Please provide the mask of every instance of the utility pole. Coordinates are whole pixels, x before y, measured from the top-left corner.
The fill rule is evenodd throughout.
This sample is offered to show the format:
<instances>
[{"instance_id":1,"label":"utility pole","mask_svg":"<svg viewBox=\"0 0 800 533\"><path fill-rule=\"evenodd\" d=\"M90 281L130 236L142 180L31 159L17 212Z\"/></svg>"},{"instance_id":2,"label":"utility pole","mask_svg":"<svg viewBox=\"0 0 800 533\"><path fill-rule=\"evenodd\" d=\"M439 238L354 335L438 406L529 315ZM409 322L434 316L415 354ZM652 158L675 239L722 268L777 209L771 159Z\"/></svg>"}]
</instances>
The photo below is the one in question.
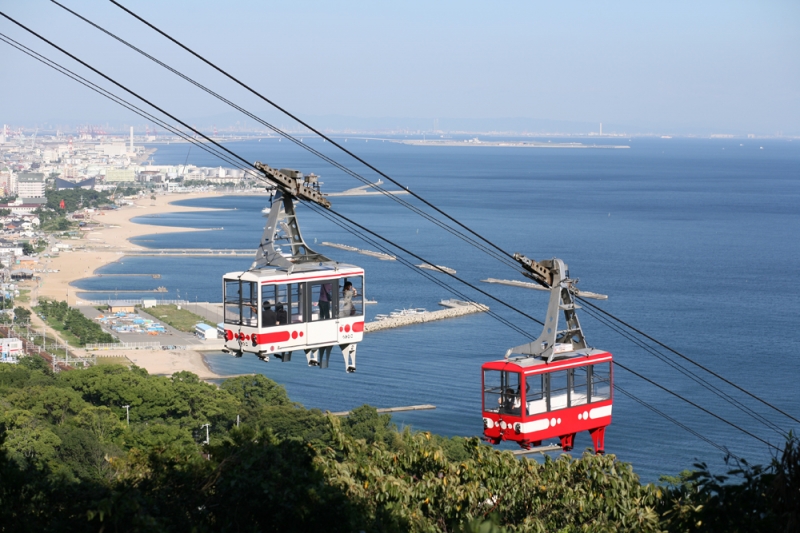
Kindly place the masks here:
<instances>
[{"instance_id":1,"label":"utility pole","mask_svg":"<svg viewBox=\"0 0 800 533\"><path fill-rule=\"evenodd\" d=\"M124 407L126 410L126 420L128 427L129 425L129 411L130 405L125 405L121 407Z\"/></svg>"}]
</instances>

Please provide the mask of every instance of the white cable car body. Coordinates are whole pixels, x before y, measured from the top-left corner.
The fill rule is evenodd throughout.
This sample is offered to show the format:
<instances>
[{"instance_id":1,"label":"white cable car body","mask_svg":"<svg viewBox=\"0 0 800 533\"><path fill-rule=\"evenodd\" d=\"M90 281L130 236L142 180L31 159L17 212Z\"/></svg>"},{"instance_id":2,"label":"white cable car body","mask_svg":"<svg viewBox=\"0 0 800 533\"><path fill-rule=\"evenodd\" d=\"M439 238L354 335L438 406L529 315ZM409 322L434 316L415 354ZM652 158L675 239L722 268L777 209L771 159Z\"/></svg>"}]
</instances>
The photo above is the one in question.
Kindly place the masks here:
<instances>
[{"instance_id":1,"label":"white cable car body","mask_svg":"<svg viewBox=\"0 0 800 533\"><path fill-rule=\"evenodd\" d=\"M304 350L308 365L327 368L333 346L340 346L348 373L356 370L356 345L363 339L365 290L364 270L357 266L339 263L311 250L304 241L296 218L293 199L299 197L329 207L329 202L320 194L314 175L304 177L296 171L285 169L278 171L259 163L255 164L279 185L279 190L267 215L267 220L255 260L249 270L226 273L223 277L223 315L225 351L239 357L250 352L267 363L272 355L283 362L291 361L293 351ZM291 250L284 253L281 244Z\"/></svg>"}]
</instances>

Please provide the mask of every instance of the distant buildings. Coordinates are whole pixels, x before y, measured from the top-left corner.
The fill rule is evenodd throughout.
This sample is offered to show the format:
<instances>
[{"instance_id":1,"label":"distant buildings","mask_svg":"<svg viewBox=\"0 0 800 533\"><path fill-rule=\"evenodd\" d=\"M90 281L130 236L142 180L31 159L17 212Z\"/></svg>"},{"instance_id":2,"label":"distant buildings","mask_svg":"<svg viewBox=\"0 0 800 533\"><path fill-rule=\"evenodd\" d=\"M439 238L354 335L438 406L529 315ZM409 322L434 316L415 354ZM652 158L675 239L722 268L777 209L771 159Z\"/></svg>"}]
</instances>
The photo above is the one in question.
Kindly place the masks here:
<instances>
[{"instance_id":1,"label":"distant buildings","mask_svg":"<svg viewBox=\"0 0 800 533\"><path fill-rule=\"evenodd\" d=\"M142 146L134 146L132 135L128 144L126 137L108 135L96 132L82 132L80 139L66 138L61 134L51 135L25 136L22 131L4 128L5 140L0 139L0 196L17 196L29 199L44 197L46 188L54 183L57 190L76 188L91 188L97 190L112 190L136 187L168 191L182 191L188 182L196 186L240 186L248 179L242 170L220 167L197 167L193 165L150 165L146 160L155 150ZM14 212L24 212L21 207Z\"/></svg>"}]
</instances>

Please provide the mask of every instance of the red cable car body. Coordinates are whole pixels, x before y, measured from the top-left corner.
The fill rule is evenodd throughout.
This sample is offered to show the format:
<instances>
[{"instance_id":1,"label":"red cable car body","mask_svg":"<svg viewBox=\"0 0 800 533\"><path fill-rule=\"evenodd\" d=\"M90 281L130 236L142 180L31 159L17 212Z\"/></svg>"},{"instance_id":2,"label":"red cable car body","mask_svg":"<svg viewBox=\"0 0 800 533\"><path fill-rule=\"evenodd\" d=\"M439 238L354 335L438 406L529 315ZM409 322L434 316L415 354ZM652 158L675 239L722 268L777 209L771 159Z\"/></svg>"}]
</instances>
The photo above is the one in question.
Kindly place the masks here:
<instances>
[{"instance_id":1,"label":"red cable car body","mask_svg":"<svg viewBox=\"0 0 800 533\"><path fill-rule=\"evenodd\" d=\"M501 360L485 363L482 367L483 402L482 406L485 437L496 445L503 440L516 442L522 447L539 446L543 440L558 437L564 450L569 451L573 446L575 434L581 431L590 431L596 452L603 452L605 427L612 423L613 383L612 355L607 352L588 349L570 352L549 362L539 358L526 358L516 361Z\"/></svg>"},{"instance_id":2,"label":"red cable car body","mask_svg":"<svg viewBox=\"0 0 800 533\"><path fill-rule=\"evenodd\" d=\"M581 308L576 303L576 296L604 299L602 295L579 291L569 275L566 265L559 259L537 262L515 253L515 258L526 270L523 274L535 280L551 293L541 335L534 341L508 350L505 359L485 363L482 367L482 411L485 440L497 445L503 440L516 442L524 449L540 445L544 439L559 438L562 449L567 452L573 448L576 433L587 430L591 435L596 453L604 453L605 428L611 423L613 402L613 357L609 352L592 348L586 342L576 311ZM559 318L563 313L564 327L559 329Z\"/></svg>"}]
</instances>

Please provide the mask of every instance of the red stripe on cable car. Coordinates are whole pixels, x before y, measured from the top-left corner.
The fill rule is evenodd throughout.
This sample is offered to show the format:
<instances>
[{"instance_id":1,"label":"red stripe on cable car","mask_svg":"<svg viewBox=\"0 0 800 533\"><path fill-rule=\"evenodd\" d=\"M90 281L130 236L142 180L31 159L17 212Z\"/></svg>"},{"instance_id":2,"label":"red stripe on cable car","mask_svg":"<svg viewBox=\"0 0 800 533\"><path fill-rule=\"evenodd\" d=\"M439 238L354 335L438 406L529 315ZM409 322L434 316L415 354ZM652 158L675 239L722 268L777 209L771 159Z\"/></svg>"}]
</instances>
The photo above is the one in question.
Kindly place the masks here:
<instances>
[{"instance_id":1,"label":"red stripe on cable car","mask_svg":"<svg viewBox=\"0 0 800 533\"><path fill-rule=\"evenodd\" d=\"M257 342L260 344L275 343L288 341L290 337L289 331L282 331L278 332L257 334Z\"/></svg>"},{"instance_id":2,"label":"red stripe on cable car","mask_svg":"<svg viewBox=\"0 0 800 533\"><path fill-rule=\"evenodd\" d=\"M364 328L364 322L357 322L352 325L352 331L355 332L363 332Z\"/></svg>"}]
</instances>

